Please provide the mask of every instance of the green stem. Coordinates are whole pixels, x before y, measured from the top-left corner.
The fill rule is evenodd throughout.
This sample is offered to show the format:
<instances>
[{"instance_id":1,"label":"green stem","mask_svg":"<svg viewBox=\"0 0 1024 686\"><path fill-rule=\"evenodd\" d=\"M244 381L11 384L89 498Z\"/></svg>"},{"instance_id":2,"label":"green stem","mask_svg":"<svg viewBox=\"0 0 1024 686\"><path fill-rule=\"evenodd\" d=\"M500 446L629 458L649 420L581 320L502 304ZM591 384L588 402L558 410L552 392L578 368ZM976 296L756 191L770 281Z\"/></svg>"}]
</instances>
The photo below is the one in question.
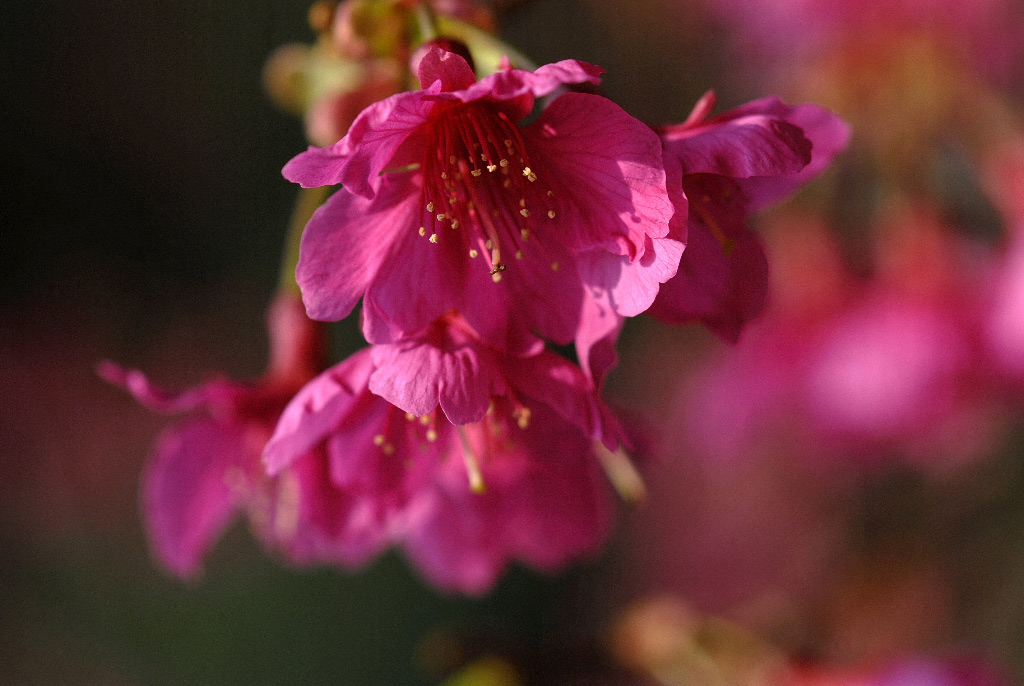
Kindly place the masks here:
<instances>
[{"instance_id":1,"label":"green stem","mask_svg":"<svg viewBox=\"0 0 1024 686\"><path fill-rule=\"evenodd\" d=\"M427 2L420 2L416 7L416 16L420 33L419 40L420 44L426 43L438 37L439 33L437 25L437 19L432 9Z\"/></svg>"}]
</instances>

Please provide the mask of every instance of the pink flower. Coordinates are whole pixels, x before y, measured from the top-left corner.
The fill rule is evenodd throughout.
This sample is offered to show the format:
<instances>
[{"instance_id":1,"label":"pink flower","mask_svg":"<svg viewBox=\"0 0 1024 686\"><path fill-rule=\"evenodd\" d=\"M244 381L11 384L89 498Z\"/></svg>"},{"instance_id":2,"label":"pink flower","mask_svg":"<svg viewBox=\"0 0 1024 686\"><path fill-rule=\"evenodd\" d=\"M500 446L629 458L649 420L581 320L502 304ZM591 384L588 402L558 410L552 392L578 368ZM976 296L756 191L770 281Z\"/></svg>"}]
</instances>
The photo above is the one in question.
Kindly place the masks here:
<instances>
[{"instance_id":1,"label":"pink flower","mask_svg":"<svg viewBox=\"0 0 1024 686\"><path fill-rule=\"evenodd\" d=\"M186 412L199 415L162 433L143 476L142 506L155 557L168 569L179 576L190 577L200 573L202 559L238 511L246 512L262 541L298 560L308 556L317 520L325 507L296 509L298 494L311 488L316 477L312 458L299 462L286 474L272 480L265 477L259 457L285 404L325 363L324 342L318 326L307 320L299 300L291 296L281 296L270 309L271 360L267 373L252 385L217 379L181 393L167 393L152 385L141 372L126 370L107 361L100 366L100 374L110 382L123 386L142 403L159 412ZM299 520L303 521L304 534L296 535Z\"/></svg>"},{"instance_id":2,"label":"pink flower","mask_svg":"<svg viewBox=\"0 0 1024 686\"><path fill-rule=\"evenodd\" d=\"M746 228L749 215L790 194L823 171L833 158L846 147L850 131L844 122L826 110L815 105L787 106L776 98L761 99L709 119L716 99L710 91L700 100L685 123L660 129L666 158L676 158L682 166L682 187L689 202L687 248L682 257L678 274L663 286L649 313L666 322L678 324L699 321L727 340L736 341L744 325L760 313L767 299L768 266L761 240Z\"/></svg>"},{"instance_id":3,"label":"pink flower","mask_svg":"<svg viewBox=\"0 0 1024 686\"><path fill-rule=\"evenodd\" d=\"M331 482L351 504L338 523L342 544L387 542L400 545L429 580L440 588L478 594L489 589L513 558L549 572L598 549L610 527L610 497L592 447L596 439L617 446L619 431L580 370L551 352L516 357L485 346L460 316L450 314L412 339L364 350L310 382L287 407L264 454L268 470L274 476L314 449L327 451Z\"/></svg>"},{"instance_id":4,"label":"pink flower","mask_svg":"<svg viewBox=\"0 0 1024 686\"><path fill-rule=\"evenodd\" d=\"M635 315L649 307L660 285L676 272L683 241L667 236L674 210L666 189L660 143L652 132L609 101L593 94L563 93L552 99L535 122L522 126L537 98L554 94L566 83L598 82L599 68L569 59L531 72L508 68L478 82L463 58L433 47L419 63L422 90L397 95L364 109L345 138L328 148L311 148L285 165L284 176L306 187L339 183L345 185L312 218L304 235L297 275L309 313L313 318L332 320L347 316L362 296L365 334L371 342L390 342L424 328L453 307L487 340L509 348L529 349L533 332L565 344L579 331L585 291L596 292L618 315Z\"/></svg>"}]
</instances>

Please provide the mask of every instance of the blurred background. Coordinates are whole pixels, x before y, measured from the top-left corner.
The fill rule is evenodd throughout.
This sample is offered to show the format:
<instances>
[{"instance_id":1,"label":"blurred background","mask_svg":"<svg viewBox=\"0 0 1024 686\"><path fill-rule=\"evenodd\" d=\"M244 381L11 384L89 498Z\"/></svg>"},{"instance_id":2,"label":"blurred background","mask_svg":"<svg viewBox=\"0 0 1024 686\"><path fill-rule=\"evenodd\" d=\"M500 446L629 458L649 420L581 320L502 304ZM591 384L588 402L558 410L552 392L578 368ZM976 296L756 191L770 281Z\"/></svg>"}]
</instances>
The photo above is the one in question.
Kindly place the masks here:
<instances>
[{"instance_id":1,"label":"blurred background","mask_svg":"<svg viewBox=\"0 0 1024 686\"><path fill-rule=\"evenodd\" d=\"M454 598L433 592L393 553L360 572L293 570L265 556L240 523L215 547L199 582L176 581L151 561L138 510L138 479L153 440L167 423L94 374L102 358L137 367L172 389L193 386L217 371L241 379L259 376L267 354L263 313L273 294L296 189L279 175L283 163L307 145L301 120L274 107L261 85L264 61L281 44L313 42L306 1L10 2L0 7L0 149L3 153L0 296L0 682L16 684L428 684L482 654L499 653L531 673L528 683L612 683L604 646L625 607L640 598L666 594L691 613L711 613L786 655L843 666L874 664L902 655L971 655L1011 675L1024 676L1024 404L1020 247L1024 235L1022 8L990 0L969 19L935 20L942 2L906 3L908 13L874 17L782 0L756 7L718 0L535 0L492 2L502 37L538 63L577 57L607 69L602 91L640 119L656 124L683 121L704 90L715 88L722 110L771 93L832 107L854 125L854 142L832 171L794 201L759 218L775 279L767 314L732 348L698 327L670 328L642 318L628 323L607 397L647 429L641 458L652 492L646 505L622 509L617 537L600 558L553 578L515 567L485 599ZM335 360L361 345L354 320L332 327ZM622 647L618 658L643 672L651 662ZM660 683L688 683L662 671Z\"/></svg>"}]
</instances>

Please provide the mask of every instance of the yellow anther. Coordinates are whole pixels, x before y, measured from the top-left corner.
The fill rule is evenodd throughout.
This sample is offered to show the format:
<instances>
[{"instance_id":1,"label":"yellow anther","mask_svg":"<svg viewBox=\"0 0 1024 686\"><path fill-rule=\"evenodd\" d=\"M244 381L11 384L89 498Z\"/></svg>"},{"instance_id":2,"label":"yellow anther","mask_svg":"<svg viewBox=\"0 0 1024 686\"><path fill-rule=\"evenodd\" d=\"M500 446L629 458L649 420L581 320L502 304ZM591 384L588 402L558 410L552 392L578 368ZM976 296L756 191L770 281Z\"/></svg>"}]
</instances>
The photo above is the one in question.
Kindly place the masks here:
<instances>
[{"instance_id":1,"label":"yellow anther","mask_svg":"<svg viewBox=\"0 0 1024 686\"><path fill-rule=\"evenodd\" d=\"M511 184L511 180L507 179L503 182L503 187L506 188L510 188Z\"/></svg>"},{"instance_id":2,"label":"yellow anther","mask_svg":"<svg viewBox=\"0 0 1024 686\"><path fill-rule=\"evenodd\" d=\"M435 206L435 205L431 200L426 206L427 211L430 212L434 212Z\"/></svg>"},{"instance_id":3,"label":"yellow anther","mask_svg":"<svg viewBox=\"0 0 1024 686\"><path fill-rule=\"evenodd\" d=\"M419 417L419 423L425 426L429 424L430 422L430 416L428 415L423 415Z\"/></svg>"},{"instance_id":4,"label":"yellow anther","mask_svg":"<svg viewBox=\"0 0 1024 686\"><path fill-rule=\"evenodd\" d=\"M536 174L531 172L531 173L527 175L528 181L533 182L537 180L537 176Z\"/></svg>"},{"instance_id":5,"label":"yellow anther","mask_svg":"<svg viewBox=\"0 0 1024 686\"><path fill-rule=\"evenodd\" d=\"M530 167L526 167L522 169L522 174L524 177L528 177L533 173Z\"/></svg>"},{"instance_id":6,"label":"yellow anther","mask_svg":"<svg viewBox=\"0 0 1024 686\"><path fill-rule=\"evenodd\" d=\"M479 177L482 175L482 171L478 169L475 169L471 171L471 175L474 177Z\"/></svg>"},{"instance_id":7,"label":"yellow anther","mask_svg":"<svg viewBox=\"0 0 1024 686\"><path fill-rule=\"evenodd\" d=\"M487 171L490 172L494 172L498 169L497 165L492 164L488 164L487 167Z\"/></svg>"},{"instance_id":8,"label":"yellow anther","mask_svg":"<svg viewBox=\"0 0 1024 686\"><path fill-rule=\"evenodd\" d=\"M457 229L459 225L459 221L456 219L457 220L452 220L451 224L451 228L456 229Z\"/></svg>"},{"instance_id":9,"label":"yellow anther","mask_svg":"<svg viewBox=\"0 0 1024 686\"><path fill-rule=\"evenodd\" d=\"M455 164L457 160L455 156L453 155L452 154L449 158L449 163L451 164Z\"/></svg>"},{"instance_id":10,"label":"yellow anther","mask_svg":"<svg viewBox=\"0 0 1024 686\"><path fill-rule=\"evenodd\" d=\"M520 230L521 237L524 241L528 240L530 236L530 230L525 228Z\"/></svg>"},{"instance_id":11,"label":"yellow anther","mask_svg":"<svg viewBox=\"0 0 1024 686\"><path fill-rule=\"evenodd\" d=\"M373 441L374 445L379 446L384 445L386 439L383 434L379 434L373 437Z\"/></svg>"},{"instance_id":12,"label":"yellow anther","mask_svg":"<svg viewBox=\"0 0 1024 686\"><path fill-rule=\"evenodd\" d=\"M524 217L529 217L530 213L528 209L524 208L520 210L520 214Z\"/></svg>"},{"instance_id":13,"label":"yellow anther","mask_svg":"<svg viewBox=\"0 0 1024 686\"><path fill-rule=\"evenodd\" d=\"M495 283L499 283L501 280L502 276L500 272L496 272L492 274L491 275L492 281Z\"/></svg>"},{"instance_id":14,"label":"yellow anther","mask_svg":"<svg viewBox=\"0 0 1024 686\"><path fill-rule=\"evenodd\" d=\"M500 159L499 163L502 168L507 168L509 165L509 160L505 159Z\"/></svg>"},{"instance_id":15,"label":"yellow anther","mask_svg":"<svg viewBox=\"0 0 1024 686\"><path fill-rule=\"evenodd\" d=\"M390 455L394 454L395 450L395 446L389 443L384 445L382 449L385 455Z\"/></svg>"},{"instance_id":16,"label":"yellow anther","mask_svg":"<svg viewBox=\"0 0 1024 686\"><path fill-rule=\"evenodd\" d=\"M446 214L444 213L440 213L436 215L436 220L439 222L444 221L445 217L446 219Z\"/></svg>"},{"instance_id":17,"label":"yellow anther","mask_svg":"<svg viewBox=\"0 0 1024 686\"><path fill-rule=\"evenodd\" d=\"M558 271L561 265L557 262L553 262L551 265L551 270L554 271Z\"/></svg>"},{"instance_id":18,"label":"yellow anther","mask_svg":"<svg viewBox=\"0 0 1024 686\"><path fill-rule=\"evenodd\" d=\"M435 232L430 236L429 241L432 243L436 244L438 241L438 236Z\"/></svg>"},{"instance_id":19,"label":"yellow anther","mask_svg":"<svg viewBox=\"0 0 1024 686\"><path fill-rule=\"evenodd\" d=\"M556 214L554 210L550 210L547 212L547 216L552 219L555 218Z\"/></svg>"},{"instance_id":20,"label":"yellow anther","mask_svg":"<svg viewBox=\"0 0 1024 686\"><path fill-rule=\"evenodd\" d=\"M410 421L415 420L416 416L414 414L406 412L408 413L405 414L405 418Z\"/></svg>"},{"instance_id":21,"label":"yellow anther","mask_svg":"<svg viewBox=\"0 0 1024 686\"><path fill-rule=\"evenodd\" d=\"M523 259L524 255L522 251L520 250L519 252L518 250L515 254L516 259Z\"/></svg>"},{"instance_id":22,"label":"yellow anther","mask_svg":"<svg viewBox=\"0 0 1024 686\"><path fill-rule=\"evenodd\" d=\"M509 148L511 148L512 147L512 143L511 139L505 139L504 142L505 146Z\"/></svg>"},{"instance_id":23,"label":"yellow anther","mask_svg":"<svg viewBox=\"0 0 1024 686\"><path fill-rule=\"evenodd\" d=\"M486 249L490 250L493 249L493 244L491 240L487 240L485 244Z\"/></svg>"},{"instance_id":24,"label":"yellow anther","mask_svg":"<svg viewBox=\"0 0 1024 686\"><path fill-rule=\"evenodd\" d=\"M474 258L478 257L479 253L476 249L471 249L470 248L469 253L470 258Z\"/></svg>"},{"instance_id":25,"label":"yellow anther","mask_svg":"<svg viewBox=\"0 0 1024 686\"><path fill-rule=\"evenodd\" d=\"M426 438L429 442L433 442L437 440L438 436L437 432L433 429L429 429L426 433Z\"/></svg>"},{"instance_id":26,"label":"yellow anther","mask_svg":"<svg viewBox=\"0 0 1024 686\"><path fill-rule=\"evenodd\" d=\"M526 202L525 198L521 198L519 202L521 208L526 206Z\"/></svg>"},{"instance_id":27,"label":"yellow anther","mask_svg":"<svg viewBox=\"0 0 1024 686\"><path fill-rule=\"evenodd\" d=\"M553 191L549 190L547 192L547 196L550 197L554 197L554 195Z\"/></svg>"},{"instance_id":28,"label":"yellow anther","mask_svg":"<svg viewBox=\"0 0 1024 686\"><path fill-rule=\"evenodd\" d=\"M418 232L420 236L424 236L426 235L426 231L425 227L421 226L418 231Z\"/></svg>"}]
</instances>

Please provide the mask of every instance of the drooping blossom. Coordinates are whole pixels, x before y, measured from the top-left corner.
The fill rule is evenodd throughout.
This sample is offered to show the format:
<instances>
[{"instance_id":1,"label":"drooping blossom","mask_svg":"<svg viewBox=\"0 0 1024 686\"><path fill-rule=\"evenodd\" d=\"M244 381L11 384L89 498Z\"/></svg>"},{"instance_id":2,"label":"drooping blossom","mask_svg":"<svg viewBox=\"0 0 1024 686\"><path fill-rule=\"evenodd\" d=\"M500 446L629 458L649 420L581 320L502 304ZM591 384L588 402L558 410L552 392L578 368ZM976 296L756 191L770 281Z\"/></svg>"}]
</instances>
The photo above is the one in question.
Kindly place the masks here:
<instances>
[{"instance_id":1,"label":"drooping blossom","mask_svg":"<svg viewBox=\"0 0 1024 686\"><path fill-rule=\"evenodd\" d=\"M140 402L156 411L192 414L190 419L170 428L160 436L142 478L142 507L154 555L168 570L184 578L199 575L203 558L238 512L245 513L263 543L299 561L315 558L315 540L327 522L318 521L327 501L320 500L315 508L299 507L299 494L317 486L317 467L312 457L296 463L290 471L272 480L266 477L259 457L285 405L300 388L326 365L326 350L320 326L308 320L297 297L283 294L272 304L268 319L272 356L265 376L249 384L219 378L182 392L167 392L156 387L139 371L127 370L108 362L101 364L99 373L109 381L125 388Z\"/></svg>"},{"instance_id":2,"label":"drooping blossom","mask_svg":"<svg viewBox=\"0 0 1024 686\"><path fill-rule=\"evenodd\" d=\"M838 117L815 105L788 106L776 98L763 98L709 119L716 99L711 91L700 100L685 123L659 129L665 154L681 163L682 185L689 203L687 248L682 257L678 274L663 285L649 313L668 323L699 321L726 339L736 341L744 324L760 313L767 298L768 266L761 240L746 228L749 215L790 194L819 174L846 145L850 130Z\"/></svg>"},{"instance_id":3,"label":"drooping blossom","mask_svg":"<svg viewBox=\"0 0 1024 686\"><path fill-rule=\"evenodd\" d=\"M617 429L580 369L546 350L519 357L486 346L461 316L450 314L408 340L368 348L311 381L286 408L264 455L270 475L278 474L313 449L327 451L331 481L350 504L338 526L346 542L401 546L426 578L441 589L480 594L490 588L510 561L517 560L550 572L579 557L595 553L609 531L611 507L607 485L594 453L594 440L617 446Z\"/></svg>"},{"instance_id":4,"label":"drooping blossom","mask_svg":"<svg viewBox=\"0 0 1024 686\"><path fill-rule=\"evenodd\" d=\"M560 343L570 343L579 331L585 293L597 293L619 315L632 316L648 308L661 284L675 273L684 243L667 235L675 210L667 192L660 143L652 131L601 96L559 92L565 84L598 82L600 68L570 59L531 71L507 68L477 82L465 59L435 47L419 62L420 91L399 94L369 107L358 117L347 136L332 147L310 149L285 165L284 176L305 186L344 184L308 222L297 273L308 312L316 319L341 319L363 298L364 333L371 342L390 342L423 328L450 309L457 309L484 339L510 349L530 347L535 332ZM538 98L555 95L532 124L522 125Z\"/></svg>"}]
</instances>

